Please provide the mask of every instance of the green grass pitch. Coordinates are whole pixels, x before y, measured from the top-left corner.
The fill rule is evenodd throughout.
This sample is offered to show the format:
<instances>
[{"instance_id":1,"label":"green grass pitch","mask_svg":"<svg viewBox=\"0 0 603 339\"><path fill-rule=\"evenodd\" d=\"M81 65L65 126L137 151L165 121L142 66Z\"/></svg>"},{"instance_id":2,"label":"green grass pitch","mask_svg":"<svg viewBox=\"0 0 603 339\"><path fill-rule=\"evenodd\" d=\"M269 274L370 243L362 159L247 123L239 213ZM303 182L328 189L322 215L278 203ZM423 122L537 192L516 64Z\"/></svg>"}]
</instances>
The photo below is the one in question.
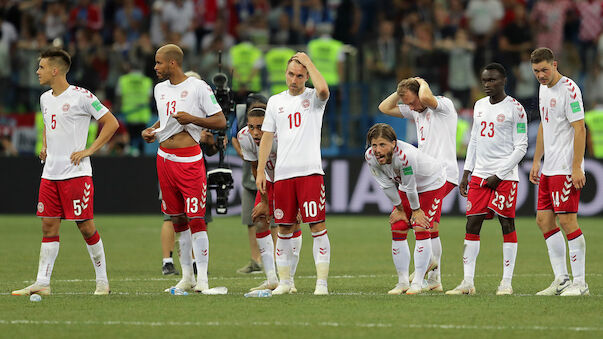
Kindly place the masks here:
<instances>
[{"instance_id":1,"label":"green grass pitch","mask_svg":"<svg viewBox=\"0 0 603 339\"><path fill-rule=\"evenodd\" d=\"M262 282L263 275L244 276L234 272L249 259L245 228L238 217L217 218L210 226L210 287L225 286L230 290L226 296L173 296L162 291L177 282L178 278L161 276L160 216L97 215L96 222L105 246L112 294L108 296L93 296L94 273L83 239L72 222L62 222L61 247L52 278L53 294L36 303L25 297L10 296L10 292L28 285L35 279L41 238L40 221L34 216L2 216L0 221L0 337L13 338L41 337L45 338L180 337L263 337L267 338L314 337L459 337L579 337L590 338L603 336L603 226L603 218L579 219L587 241L587 279L591 293L591 297L536 297L535 292L548 286L553 278L544 241L533 218L520 218L516 221L519 244L518 255L513 284L515 295L500 297L494 295L502 274L502 237L498 221L487 221L483 227L475 281L477 292L476 296L445 296L442 292L413 296L390 296L386 294L397 282L391 256L391 236L386 216L328 216L327 223L332 251L329 285L330 297L312 296L315 281L311 239L308 228L304 224L302 253L296 279L299 294L264 298L244 298L243 293ZM464 218L443 216L440 232L443 246L442 279L445 291L454 287L462 280L462 245L464 233ZM414 246L414 237L409 235L411 252Z\"/></svg>"}]
</instances>

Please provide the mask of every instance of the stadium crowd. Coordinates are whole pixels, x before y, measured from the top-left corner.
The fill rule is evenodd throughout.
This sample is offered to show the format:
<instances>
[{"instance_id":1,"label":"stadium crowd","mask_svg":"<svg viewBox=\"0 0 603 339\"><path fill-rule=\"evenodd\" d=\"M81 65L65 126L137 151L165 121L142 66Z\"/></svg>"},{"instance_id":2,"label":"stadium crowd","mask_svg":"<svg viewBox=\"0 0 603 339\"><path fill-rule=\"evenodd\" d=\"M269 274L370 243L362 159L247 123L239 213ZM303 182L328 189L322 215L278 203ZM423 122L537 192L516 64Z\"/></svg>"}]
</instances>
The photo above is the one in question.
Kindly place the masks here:
<instances>
[{"instance_id":1,"label":"stadium crowd","mask_svg":"<svg viewBox=\"0 0 603 339\"><path fill-rule=\"evenodd\" d=\"M340 49L327 57L339 66L323 71L332 90L350 83L370 84L370 94L365 95L371 117L377 114L376 105L389 94L389 88L400 80L417 74L429 82L434 92L452 97L457 109L472 108L474 102L482 96L477 76L481 68L491 62L501 62L509 71L507 93L522 102L532 119L540 119L535 109L538 85L531 71L529 52L536 46L549 46L559 58L562 71L575 80L582 89L587 110L598 110L603 101L603 0L418 0L68 0L0 0L0 125L2 154L14 154L18 152L8 141L14 121L6 115L30 114L39 111L39 96L46 89L39 85L36 73L39 52L52 45L66 49L74 58L68 81L93 91L119 118L121 127L112 153L124 153L122 145L130 142L131 125L151 125L154 106L150 100L152 84L158 82L153 70L155 49L164 44L174 43L185 48L184 69L196 71L209 82L218 69L218 51L224 51L223 63L234 70L232 88L242 96L247 91L274 94L268 52L282 46L308 51L312 57L311 42L327 38L331 47ZM135 104L123 102L120 77L138 70L149 83L149 101ZM256 51L251 66L238 58L240 52ZM147 105L144 113L126 106ZM249 72L246 82L237 76Z\"/></svg>"}]
</instances>

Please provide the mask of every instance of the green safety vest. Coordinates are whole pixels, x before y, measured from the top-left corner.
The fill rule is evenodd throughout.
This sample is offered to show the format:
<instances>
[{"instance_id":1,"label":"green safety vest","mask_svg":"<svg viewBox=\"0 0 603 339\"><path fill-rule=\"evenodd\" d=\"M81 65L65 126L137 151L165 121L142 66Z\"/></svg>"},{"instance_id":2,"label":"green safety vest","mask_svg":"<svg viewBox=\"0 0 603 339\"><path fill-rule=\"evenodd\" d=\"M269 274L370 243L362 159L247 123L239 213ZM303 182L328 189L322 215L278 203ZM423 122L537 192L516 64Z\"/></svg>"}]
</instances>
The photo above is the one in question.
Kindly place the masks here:
<instances>
[{"instance_id":1,"label":"green safety vest","mask_svg":"<svg viewBox=\"0 0 603 339\"><path fill-rule=\"evenodd\" d=\"M287 87L285 74L287 69L287 61L295 54L295 50L285 47L277 47L271 49L266 53L265 58L266 66L271 93L272 95L280 93L288 89Z\"/></svg>"},{"instance_id":2,"label":"green safety vest","mask_svg":"<svg viewBox=\"0 0 603 339\"><path fill-rule=\"evenodd\" d=\"M37 112L35 118L35 122L37 133L37 138L36 143L35 154L38 155L42 149L43 143L44 121L42 112ZM87 149L95 140L97 135L98 129L98 123L93 119L91 119L86 143Z\"/></svg>"},{"instance_id":3,"label":"green safety vest","mask_svg":"<svg viewBox=\"0 0 603 339\"><path fill-rule=\"evenodd\" d=\"M310 58L329 86L334 86L339 85L340 82L338 69L338 56L343 46L342 42L329 38L319 38L310 41L308 45L308 51Z\"/></svg>"},{"instance_id":4,"label":"green safety vest","mask_svg":"<svg viewBox=\"0 0 603 339\"><path fill-rule=\"evenodd\" d=\"M469 122L461 118L460 117L457 121L456 140L456 150L457 156L465 157L466 156L467 148L465 144L463 143L465 135L469 130L471 126Z\"/></svg>"},{"instance_id":5,"label":"green safety vest","mask_svg":"<svg viewBox=\"0 0 603 339\"><path fill-rule=\"evenodd\" d=\"M593 149L594 156L597 158L603 158L603 110L596 110L594 111L590 111L585 113L585 122L589 130L591 138Z\"/></svg>"},{"instance_id":6,"label":"green safety vest","mask_svg":"<svg viewBox=\"0 0 603 339\"><path fill-rule=\"evenodd\" d=\"M232 83L232 89L237 92L241 86L238 79L247 84L247 90L253 92L257 92L261 91L261 75L259 71L251 78L250 78L254 70L254 66L258 60L262 57L262 51L249 42L242 42L230 48L230 53L235 76L233 76Z\"/></svg>"},{"instance_id":7,"label":"green safety vest","mask_svg":"<svg viewBox=\"0 0 603 339\"><path fill-rule=\"evenodd\" d=\"M143 74L138 72L132 72L119 77L118 81L121 93L121 114L123 114L126 123L147 124L151 120L150 97L153 84L151 79Z\"/></svg>"}]
</instances>

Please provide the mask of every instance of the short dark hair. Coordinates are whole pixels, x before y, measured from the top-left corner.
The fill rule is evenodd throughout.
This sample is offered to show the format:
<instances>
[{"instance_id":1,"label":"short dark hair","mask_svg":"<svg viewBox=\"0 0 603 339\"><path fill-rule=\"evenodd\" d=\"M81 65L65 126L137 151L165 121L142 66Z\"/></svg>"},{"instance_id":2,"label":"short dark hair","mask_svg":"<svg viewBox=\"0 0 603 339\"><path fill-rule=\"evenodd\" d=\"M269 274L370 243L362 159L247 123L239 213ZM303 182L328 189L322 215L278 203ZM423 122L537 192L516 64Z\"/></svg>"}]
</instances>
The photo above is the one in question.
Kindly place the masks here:
<instances>
[{"instance_id":1,"label":"short dark hair","mask_svg":"<svg viewBox=\"0 0 603 339\"><path fill-rule=\"evenodd\" d=\"M499 63L490 63L484 67L484 70L495 70L499 72L505 79L506 77L506 71L504 67L504 66Z\"/></svg>"},{"instance_id":2,"label":"short dark hair","mask_svg":"<svg viewBox=\"0 0 603 339\"><path fill-rule=\"evenodd\" d=\"M414 78L408 78L399 82L398 86L397 87L397 91L398 95L402 96L402 94L406 91L410 91L418 95L419 90L420 86L419 82Z\"/></svg>"},{"instance_id":3,"label":"short dark hair","mask_svg":"<svg viewBox=\"0 0 603 339\"><path fill-rule=\"evenodd\" d=\"M384 123L377 123L370 128L367 134L367 142L370 147L373 139L381 137L389 141L396 141L397 137L395 132L393 128L389 125Z\"/></svg>"},{"instance_id":4,"label":"short dark hair","mask_svg":"<svg viewBox=\"0 0 603 339\"><path fill-rule=\"evenodd\" d=\"M531 63L533 64L537 64L543 61L547 61L548 63L552 63L555 59L554 53L551 49L544 47L540 47L542 48L538 48L531 53Z\"/></svg>"},{"instance_id":5,"label":"short dark hair","mask_svg":"<svg viewBox=\"0 0 603 339\"><path fill-rule=\"evenodd\" d=\"M69 71L71 64L71 58L68 52L62 49L53 47L48 49L44 51L40 54L40 59L49 59L53 63L58 63L63 66L65 73Z\"/></svg>"},{"instance_id":6,"label":"short dark hair","mask_svg":"<svg viewBox=\"0 0 603 339\"><path fill-rule=\"evenodd\" d=\"M264 117L267 105L266 104L259 101L257 101L250 105L247 111L247 116L250 117Z\"/></svg>"}]
</instances>

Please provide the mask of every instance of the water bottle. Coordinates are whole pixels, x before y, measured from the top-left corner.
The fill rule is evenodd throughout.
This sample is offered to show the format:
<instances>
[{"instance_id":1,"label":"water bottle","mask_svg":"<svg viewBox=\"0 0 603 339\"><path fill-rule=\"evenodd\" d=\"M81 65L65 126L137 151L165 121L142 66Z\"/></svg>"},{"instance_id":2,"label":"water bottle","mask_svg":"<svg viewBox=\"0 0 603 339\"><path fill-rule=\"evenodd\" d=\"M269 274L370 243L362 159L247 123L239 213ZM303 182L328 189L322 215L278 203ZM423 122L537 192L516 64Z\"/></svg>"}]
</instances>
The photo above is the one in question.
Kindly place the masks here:
<instances>
[{"instance_id":1,"label":"water bottle","mask_svg":"<svg viewBox=\"0 0 603 339\"><path fill-rule=\"evenodd\" d=\"M175 287L171 287L169 291L171 295L188 295L188 292L185 291L179 288Z\"/></svg>"},{"instance_id":2,"label":"water bottle","mask_svg":"<svg viewBox=\"0 0 603 339\"><path fill-rule=\"evenodd\" d=\"M244 294L245 298L246 297L267 298L272 296L272 291L269 289L266 289L262 290L258 290L254 291Z\"/></svg>"}]
</instances>

